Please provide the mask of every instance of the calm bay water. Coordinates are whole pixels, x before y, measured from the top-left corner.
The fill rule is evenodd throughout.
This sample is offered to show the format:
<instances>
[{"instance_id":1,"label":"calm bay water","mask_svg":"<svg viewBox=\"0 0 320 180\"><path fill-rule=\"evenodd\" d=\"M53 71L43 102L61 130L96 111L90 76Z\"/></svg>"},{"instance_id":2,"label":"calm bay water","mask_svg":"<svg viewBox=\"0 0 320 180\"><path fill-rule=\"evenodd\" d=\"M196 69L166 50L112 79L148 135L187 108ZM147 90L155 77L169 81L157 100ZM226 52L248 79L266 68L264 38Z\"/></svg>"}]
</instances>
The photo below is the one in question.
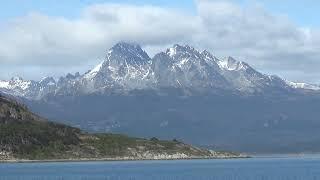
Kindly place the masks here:
<instances>
[{"instance_id":1,"label":"calm bay water","mask_svg":"<svg viewBox=\"0 0 320 180\"><path fill-rule=\"evenodd\" d=\"M44 163L22 163L0 164L0 180L316 180L320 179L320 157L309 157L307 158L260 158L242 159L220 160L194 160L172 161L145 161L111 162L98 162Z\"/></svg>"}]
</instances>

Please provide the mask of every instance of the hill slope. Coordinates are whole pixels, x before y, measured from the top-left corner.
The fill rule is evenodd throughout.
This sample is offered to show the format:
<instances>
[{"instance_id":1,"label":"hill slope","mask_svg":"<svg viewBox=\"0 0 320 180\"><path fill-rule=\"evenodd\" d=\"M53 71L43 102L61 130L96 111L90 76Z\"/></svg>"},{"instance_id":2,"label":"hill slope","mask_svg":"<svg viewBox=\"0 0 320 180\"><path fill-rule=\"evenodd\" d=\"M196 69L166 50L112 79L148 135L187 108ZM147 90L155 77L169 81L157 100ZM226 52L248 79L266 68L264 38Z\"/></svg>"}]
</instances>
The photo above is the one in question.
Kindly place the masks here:
<instances>
[{"instance_id":1,"label":"hill slope","mask_svg":"<svg viewBox=\"0 0 320 180\"><path fill-rule=\"evenodd\" d=\"M107 158L124 159L165 159L188 158L200 158L229 157L237 155L231 153L215 152L201 149L176 141L161 141L155 138L148 140L147 139L133 138L122 135L110 134L91 134L85 133L76 128L70 127L65 125L49 122L42 118L32 113L24 106L12 100L0 95L0 160L28 159L32 160L55 159L81 159L85 158L94 159L103 159Z\"/></svg>"}]
</instances>

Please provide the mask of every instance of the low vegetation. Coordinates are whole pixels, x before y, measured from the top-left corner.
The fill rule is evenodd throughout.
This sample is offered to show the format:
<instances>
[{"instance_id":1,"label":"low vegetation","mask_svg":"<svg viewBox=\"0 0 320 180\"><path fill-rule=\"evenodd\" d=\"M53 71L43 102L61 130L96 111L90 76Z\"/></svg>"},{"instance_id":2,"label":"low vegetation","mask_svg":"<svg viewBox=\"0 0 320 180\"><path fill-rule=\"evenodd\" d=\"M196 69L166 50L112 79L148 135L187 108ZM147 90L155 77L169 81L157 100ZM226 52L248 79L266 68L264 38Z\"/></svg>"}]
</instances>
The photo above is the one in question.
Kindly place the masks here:
<instances>
[{"instance_id":1,"label":"low vegetation","mask_svg":"<svg viewBox=\"0 0 320 180\"><path fill-rule=\"evenodd\" d=\"M60 124L49 122L29 111L24 105L0 95L0 160L19 160L23 159L32 160L67 159L106 159L110 158L117 159L167 159L190 158L202 158L225 157L235 157L238 155L231 153L218 153L193 147L176 140L170 141L163 141L156 138L146 139L127 137L129 136L114 134L91 134L83 132L79 129Z\"/></svg>"}]
</instances>

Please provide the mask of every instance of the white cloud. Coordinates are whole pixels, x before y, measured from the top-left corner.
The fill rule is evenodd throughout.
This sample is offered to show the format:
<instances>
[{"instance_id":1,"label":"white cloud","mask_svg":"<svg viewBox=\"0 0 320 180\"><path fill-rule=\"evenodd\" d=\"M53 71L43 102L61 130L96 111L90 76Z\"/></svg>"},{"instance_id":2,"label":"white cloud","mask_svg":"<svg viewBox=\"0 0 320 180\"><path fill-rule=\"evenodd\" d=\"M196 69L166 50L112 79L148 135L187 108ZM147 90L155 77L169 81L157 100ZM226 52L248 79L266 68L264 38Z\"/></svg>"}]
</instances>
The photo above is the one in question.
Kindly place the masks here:
<instances>
[{"instance_id":1,"label":"white cloud","mask_svg":"<svg viewBox=\"0 0 320 180\"><path fill-rule=\"evenodd\" d=\"M133 41L142 44L147 50L155 52L176 43L186 43L201 49L207 49L219 56L233 56L241 60L246 61L266 73L270 72L282 75L288 79L320 82L320 74L317 69L320 65L320 34L319 30L300 27L294 24L286 17L270 14L260 6L244 7L225 1L197 0L196 5L197 13L190 13L177 9L168 9L152 6L142 6L118 4L98 4L90 6L83 10L82 15L75 19L69 19L62 17L53 17L42 14L34 13L13 20L0 30L0 50L1 76L6 78L12 75L16 75L20 72L25 76L32 78L42 75L47 75L66 72L79 68L79 71L83 71L101 60L104 56L105 51L118 41Z\"/></svg>"}]
</instances>

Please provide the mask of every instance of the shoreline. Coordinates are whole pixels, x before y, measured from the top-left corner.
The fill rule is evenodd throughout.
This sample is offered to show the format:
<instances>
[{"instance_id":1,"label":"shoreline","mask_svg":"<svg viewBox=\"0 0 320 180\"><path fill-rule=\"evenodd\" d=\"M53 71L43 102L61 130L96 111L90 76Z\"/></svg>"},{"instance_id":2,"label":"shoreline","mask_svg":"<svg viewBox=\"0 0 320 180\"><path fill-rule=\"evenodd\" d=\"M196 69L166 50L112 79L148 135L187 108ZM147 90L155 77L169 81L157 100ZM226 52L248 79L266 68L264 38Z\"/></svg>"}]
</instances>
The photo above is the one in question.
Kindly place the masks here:
<instances>
[{"instance_id":1,"label":"shoreline","mask_svg":"<svg viewBox=\"0 0 320 180\"><path fill-rule=\"evenodd\" d=\"M125 161L155 161L184 160L204 160L213 159L211 160L218 159L242 159L251 158L250 156L242 155L240 156L220 157L199 157L179 158L132 158L128 157L122 158L89 158L69 159L56 159L38 160L18 159L0 160L0 164L15 163L42 163L69 162L102 162Z\"/></svg>"}]
</instances>

